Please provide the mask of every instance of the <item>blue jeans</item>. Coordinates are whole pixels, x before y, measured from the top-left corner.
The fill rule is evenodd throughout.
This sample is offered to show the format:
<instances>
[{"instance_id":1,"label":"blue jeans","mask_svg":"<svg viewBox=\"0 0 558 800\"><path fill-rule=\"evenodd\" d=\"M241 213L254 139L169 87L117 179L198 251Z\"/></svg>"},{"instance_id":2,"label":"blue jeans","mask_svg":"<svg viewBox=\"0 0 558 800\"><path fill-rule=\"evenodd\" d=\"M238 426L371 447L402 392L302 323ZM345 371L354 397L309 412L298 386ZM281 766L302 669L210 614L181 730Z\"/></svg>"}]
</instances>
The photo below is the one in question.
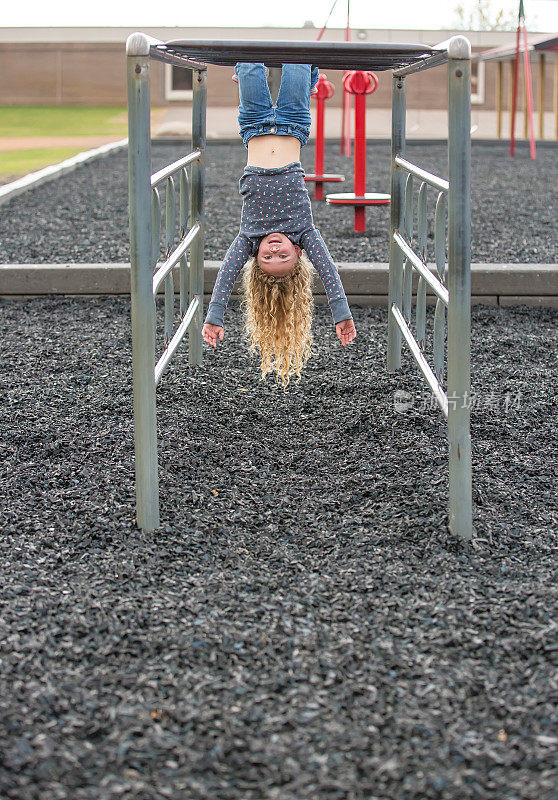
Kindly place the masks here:
<instances>
[{"instance_id":1,"label":"blue jeans","mask_svg":"<svg viewBox=\"0 0 558 800\"><path fill-rule=\"evenodd\" d=\"M283 64L281 84L275 109L273 105L267 82L264 63L236 63L235 70L238 80L240 98L238 118L240 134L247 149L249 138L260 135L271 134L294 136L300 140L302 146L308 142L311 120L309 105L311 91L319 79L319 69L308 64Z\"/></svg>"}]
</instances>

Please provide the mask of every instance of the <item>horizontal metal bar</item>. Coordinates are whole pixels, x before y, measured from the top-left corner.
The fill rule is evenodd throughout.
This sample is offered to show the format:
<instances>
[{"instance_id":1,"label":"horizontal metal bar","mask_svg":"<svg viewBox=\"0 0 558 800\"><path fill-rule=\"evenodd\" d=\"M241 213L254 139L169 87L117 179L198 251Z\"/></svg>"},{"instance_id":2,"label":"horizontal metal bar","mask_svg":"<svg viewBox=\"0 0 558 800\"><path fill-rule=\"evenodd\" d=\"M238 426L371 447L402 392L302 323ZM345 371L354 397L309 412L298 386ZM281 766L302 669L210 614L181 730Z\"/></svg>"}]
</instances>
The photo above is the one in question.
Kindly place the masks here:
<instances>
[{"instance_id":1,"label":"horizontal metal bar","mask_svg":"<svg viewBox=\"0 0 558 800\"><path fill-rule=\"evenodd\" d=\"M168 346L156 365L154 373L155 377L155 384L157 386L169 362L181 341L193 319L200 302L200 298L196 294L190 303L183 319L180 325L168 345Z\"/></svg>"},{"instance_id":2,"label":"horizontal metal bar","mask_svg":"<svg viewBox=\"0 0 558 800\"><path fill-rule=\"evenodd\" d=\"M440 385L428 363L421 352L418 344L414 338L396 303L393 303L390 309L393 318L402 332L404 338L422 373L433 393L446 419L448 418L448 399L443 389Z\"/></svg>"},{"instance_id":3,"label":"horizontal metal bar","mask_svg":"<svg viewBox=\"0 0 558 800\"><path fill-rule=\"evenodd\" d=\"M399 155L396 155L395 160L396 166L416 176L422 181L439 190L439 191L447 193L449 189L449 182L446 180L428 172Z\"/></svg>"},{"instance_id":4,"label":"horizontal metal bar","mask_svg":"<svg viewBox=\"0 0 558 800\"><path fill-rule=\"evenodd\" d=\"M151 176L151 187L152 189L177 172L191 163L199 159L202 155L202 151L196 150L190 153L186 156L168 165Z\"/></svg>"},{"instance_id":5,"label":"horizontal metal bar","mask_svg":"<svg viewBox=\"0 0 558 800\"><path fill-rule=\"evenodd\" d=\"M428 266L424 264L420 258L412 249L403 238L399 232L395 231L393 235L393 239L405 256L424 279L434 293L447 307L449 302L449 294L447 288L443 286L436 276L432 274Z\"/></svg>"},{"instance_id":6,"label":"horizontal metal bar","mask_svg":"<svg viewBox=\"0 0 558 800\"><path fill-rule=\"evenodd\" d=\"M159 287L167 275L180 260L200 231L200 224L196 223L190 230L185 238L180 243L161 266L153 275L153 297L156 297Z\"/></svg>"},{"instance_id":7,"label":"horizontal metal bar","mask_svg":"<svg viewBox=\"0 0 558 800\"><path fill-rule=\"evenodd\" d=\"M394 70L393 74L397 77L403 77L414 73L446 64L448 60L448 56L447 51L436 52L429 56L420 60L416 63L405 66Z\"/></svg>"},{"instance_id":8,"label":"horizontal metal bar","mask_svg":"<svg viewBox=\"0 0 558 800\"><path fill-rule=\"evenodd\" d=\"M217 40L173 40L166 42L166 49L178 56L182 55L197 59L205 63L233 66L238 62L262 62L269 66L281 67L283 63L310 63L323 69L327 68L367 70L373 69L382 70L402 67L426 58L435 52L431 47L422 44L396 43L289 41Z\"/></svg>"}]
</instances>

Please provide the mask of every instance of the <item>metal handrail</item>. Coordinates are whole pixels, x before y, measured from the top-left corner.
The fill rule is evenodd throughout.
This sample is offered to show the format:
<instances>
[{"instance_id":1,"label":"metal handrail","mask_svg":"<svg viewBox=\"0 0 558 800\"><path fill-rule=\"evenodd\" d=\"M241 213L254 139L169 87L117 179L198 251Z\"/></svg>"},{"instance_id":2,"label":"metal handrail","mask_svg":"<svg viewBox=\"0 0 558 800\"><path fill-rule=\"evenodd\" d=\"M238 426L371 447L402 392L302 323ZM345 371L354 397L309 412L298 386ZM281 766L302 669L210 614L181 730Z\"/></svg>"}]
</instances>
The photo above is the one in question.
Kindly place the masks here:
<instances>
[{"instance_id":1,"label":"metal handrail","mask_svg":"<svg viewBox=\"0 0 558 800\"><path fill-rule=\"evenodd\" d=\"M200 303L200 298L196 294L190 303L183 319L181 323L155 367L154 373L155 385L158 385L160 380L180 342L187 331L194 317L194 315Z\"/></svg>"},{"instance_id":2,"label":"metal handrail","mask_svg":"<svg viewBox=\"0 0 558 800\"><path fill-rule=\"evenodd\" d=\"M446 180L428 172L399 155L395 156L395 165L404 170L412 174L439 191L447 193L449 189L449 182Z\"/></svg>"},{"instance_id":3,"label":"metal handrail","mask_svg":"<svg viewBox=\"0 0 558 800\"><path fill-rule=\"evenodd\" d=\"M188 360L191 365L202 364L204 220L204 153L206 141L207 68L179 55L167 54L165 43L141 33L129 36L126 43L129 135L129 172L132 348L137 525L143 530L155 530L159 525L159 479L158 472L156 387L187 329L190 334L188 344ZM179 64L192 70L192 152L151 175L150 83L153 59ZM164 282L164 334L165 350L158 362L155 355L157 324L156 307L157 291ZM160 246L161 226L161 206L158 188L166 182L164 241L166 262L154 273ZM173 336L173 324L175 317L174 266L180 267L180 314L182 318ZM169 252L175 242L177 215L181 240L173 253ZM180 198L178 204L173 176L180 175ZM185 254L190 246L188 262ZM192 228L184 235L189 224Z\"/></svg>"},{"instance_id":4,"label":"metal handrail","mask_svg":"<svg viewBox=\"0 0 558 800\"><path fill-rule=\"evenodd\" d=\"M398 326L421 371L432 391L446 419L448 418L448 400L444 391L422 353L399 308L394 302L389 310Z\"/></svg>"},{"instance_id":5,"label":"metal handrail","mask_svg":"<svg viewBox=\"0 0 558 800\"><path fill-rule=\"evenodd\" d=\"M156 297L159 287L173 268L178 263L200 231L201 227L197 222L190 230L187 235L161 266L153 275L153 296Z\"/></svg>"},{"instance_id":6,"label":"metal handrail","mask_svg":"<svg viewBox=\"0 0 558 800\"><path fill-rule=\"evenodd\" d=\"M449 296L447 288L434 276L427 266L414 251L397 230L393 235L393 239L407 259L422 277L436 295L444 304L447 307L449 303Z\"/></svg>"},{"instance_id":7,"label":"metal handrail","mask_svg":"<svg viewBox=\"0 0 558 800\"><path fill-rule=\"evenodd\" d=\"M156 187L165 180L170 177L183 168L195 161L199 160L202 156L202 152L199 150L194 150L186 156L166 166L151 176L151 187L152 189Z\"/></svg>"},{"instance_id":8,"label":"metal handrail","mask_svg":"<svg viewBox=\"0 0 558 800\"><path fill-rule=\"evenodd\" d=\"M470 424L470 305L470 72L471 46L467 38L457 35L436 46L435 55L394 70L392 86L392 123L391 218L387 365L390 372L400 369L402 336L447 418L449 450L449 529L464 540L472 538L472 482ZM413 164L405 158L406 92L406 76L447 61L448 87L448 181L442 179ZM434 243L436 266L440 280L427 266L425 214L427 185L438 191L434 224ZM437 297L434 317L433 340L434 373L424 358L426 289L429 285ZM420 257L413 251L413 176L422 181L418 201L418 245ZM416 317L417 342L411 329L412 283L413 267L420 275L417 288ZM442 396L441 383L444 377L445 311L447 306L447 395ZM446 205L447 209L447 269L446 264Z\"/></svg>"}]
</instances>

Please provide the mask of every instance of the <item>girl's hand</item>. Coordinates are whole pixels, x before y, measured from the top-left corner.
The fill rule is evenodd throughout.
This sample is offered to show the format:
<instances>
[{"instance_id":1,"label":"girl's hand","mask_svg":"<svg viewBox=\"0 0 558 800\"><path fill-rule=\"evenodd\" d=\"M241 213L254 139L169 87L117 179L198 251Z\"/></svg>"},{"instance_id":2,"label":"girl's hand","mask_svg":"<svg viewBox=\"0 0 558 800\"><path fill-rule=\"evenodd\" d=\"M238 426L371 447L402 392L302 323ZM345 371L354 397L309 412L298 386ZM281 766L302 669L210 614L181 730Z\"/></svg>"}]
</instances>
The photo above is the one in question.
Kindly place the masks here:
<instances>
[{"instance_id":1,"label":"girl's hand","mask_svg":"<svg viewBox=\"0 0 558 800\"><path fill-rule=\"evenodd\" d=\"M353 319L344 320L336 324L336 332L343 346L347 345L351 341L356 337L356 331Z\"/></svg>"},{"instance_id":2,"label":"girl's hand","mask_svg":"<svg viewBox=\"0 0 558 800\"><path fill-rule=\"evenodd\" d=\"M215 325L206 323L203 327L202 332L202 336L205 341L209 344L215 348L217 343L217 339L223 340L224 330L222 326Z\"/></svg>"}]
</instances>

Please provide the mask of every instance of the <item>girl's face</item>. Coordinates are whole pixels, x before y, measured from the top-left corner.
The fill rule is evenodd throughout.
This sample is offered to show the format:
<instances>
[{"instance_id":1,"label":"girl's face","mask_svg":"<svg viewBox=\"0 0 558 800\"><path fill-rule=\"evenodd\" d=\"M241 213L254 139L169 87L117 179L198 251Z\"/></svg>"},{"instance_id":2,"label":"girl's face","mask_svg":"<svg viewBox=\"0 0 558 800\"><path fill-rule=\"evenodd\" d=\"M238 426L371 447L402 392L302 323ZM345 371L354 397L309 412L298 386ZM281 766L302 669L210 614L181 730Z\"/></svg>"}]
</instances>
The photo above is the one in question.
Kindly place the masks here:
<instances>
[{"instance_id":1,"label":"girl's face","mask_svg":"<svg viewBox=\"0 0 558 800\"><path fill-rule=\"evenodd\" d=\"M260 244L257 257L258 263L261 269L264 273L278 277L283 277L291 272L301 252L301 248L293 244L283 233L271 233L264 237Z\"/></svg>"}]
</instances>

